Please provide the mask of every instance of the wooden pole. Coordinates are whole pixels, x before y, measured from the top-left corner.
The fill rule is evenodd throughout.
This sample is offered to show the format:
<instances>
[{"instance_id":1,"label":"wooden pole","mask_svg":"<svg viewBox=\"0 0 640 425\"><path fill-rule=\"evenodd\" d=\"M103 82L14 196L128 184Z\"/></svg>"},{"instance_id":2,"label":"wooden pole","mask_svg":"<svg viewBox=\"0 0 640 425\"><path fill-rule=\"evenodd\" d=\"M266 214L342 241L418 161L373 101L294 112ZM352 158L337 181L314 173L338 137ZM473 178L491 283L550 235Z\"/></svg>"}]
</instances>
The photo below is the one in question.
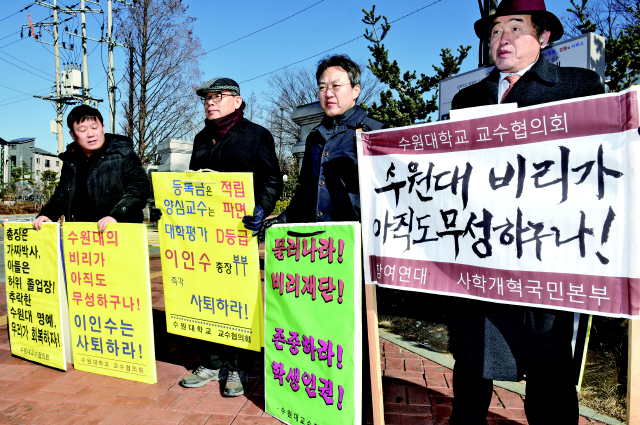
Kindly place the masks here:
<instances>
[{"instance_id":1,"label":"wooden pole","mask_svg":"<svg viewBox=\"0 0 640 425\"><path fill-rule=\"evenodd\" d=\"M627 425L640 425L640 320L629 320L629 339L628 362L627 397Z\"/></svg>"},{"instance_id":2,"label":"wooden pole","mask_svg":"<svg viewBox=\"0 0 640 425\"><path fill-rule=\"evenodd\" d=\"M384 411L380 361L381 357L379 344L378 319L376 289L376 285L370 284L365 284L365 289L368 339L369 349L371 387L372 399L373 421L374 425L384 425Z\"/></svg>"}]
</instances>

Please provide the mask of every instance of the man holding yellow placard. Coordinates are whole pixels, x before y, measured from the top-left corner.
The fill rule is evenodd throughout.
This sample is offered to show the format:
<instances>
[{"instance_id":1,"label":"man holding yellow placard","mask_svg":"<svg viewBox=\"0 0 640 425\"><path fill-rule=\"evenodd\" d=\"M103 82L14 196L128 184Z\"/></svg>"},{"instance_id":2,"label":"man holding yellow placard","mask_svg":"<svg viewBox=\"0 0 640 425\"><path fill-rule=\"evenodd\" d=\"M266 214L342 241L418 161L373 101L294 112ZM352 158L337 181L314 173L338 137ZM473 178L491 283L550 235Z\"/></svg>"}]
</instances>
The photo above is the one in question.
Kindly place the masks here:
<instances>
[{"instance_id":1,"label":"man holding yellow placard","mask_svg":"<svg viewBox=\"0 0 640 425\"><path fill-rule=\"evenodd\" d=\"M255 207L252 215L248 215L243 219L246 228L254 231L255 237L265 216L271 213L282 192L282 179L276 154L273 138L268 130L251 122L243 117L244 104L238 84L230 78L214 78L203 85L196 92L202 99L205 111L205 128L196 135L190 163L190 170L208 169L220 172L253 172ZM253 368L246 351L242 349L203 341L200 352L201 366L182 380L181 384L185 387L201 387L213 380L226 380L224 394L228 396L239 396L245 393L243 385L247 380L247 372Z\"/></svg>"},{"instance_id":2,"label":"man holding yellow placard","mask_svg":"<svg viewBox=\"0 0 640 425\"><path fill-rule=\"evenodd\" d=\"M87 105L81 105L74 108L67 117L67 122L73 141L59 157L64 162L60 180L56 190L33 223L35 229L40 230L42 223L55 221L64 215L68 221L85 222L97 222L100 231L104 231L109 223L122 222L142 222L143 218L142 210L146 204L149 193L149 180L139 158L133 149L133 142L127 137L111 134L105 134L103 118L98 110Z\"/></svg>"}]
</instances>

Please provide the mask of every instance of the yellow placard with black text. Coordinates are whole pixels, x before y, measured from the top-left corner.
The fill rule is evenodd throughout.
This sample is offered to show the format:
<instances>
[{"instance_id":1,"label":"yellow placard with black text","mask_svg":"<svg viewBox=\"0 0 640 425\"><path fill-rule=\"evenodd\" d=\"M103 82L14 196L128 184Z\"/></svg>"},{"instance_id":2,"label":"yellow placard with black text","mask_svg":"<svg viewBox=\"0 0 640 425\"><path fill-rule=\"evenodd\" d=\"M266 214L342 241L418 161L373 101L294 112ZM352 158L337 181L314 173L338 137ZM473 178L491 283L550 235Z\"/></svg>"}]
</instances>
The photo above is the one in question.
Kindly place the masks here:
<instances>
[{"instance_id":1,"label":"yellow placard with black text","mask_svg":"<svg viewBox=\"0 0 640 425\"><path fill-rule=\"evenodd\" d=\"M30 223L4 223L5 240L4 238L8 325L12 354L39 363L66 371L64 335L61 304L66 303L63 278L60 268L60 226L56 223L44 223L40 231L36 231Z\"/></svg>"},{"instance_id":2,"label":"yellow placard with black text","mask_svg":"<svg viewBox=\"0 0 640 425\"><path fill-rule=\"evenodd\" d=\"M152 384L157 381L155 359L147 236L146 226L142 224L124 223L111 223L103 233L98 231L97 223L68 222L63 225L63 247L69 307L72 349L75 369Z\"/></svg>"},{"instance_id":3,"label":"yellow placard with black text","mask_svg":"<svg viewBox=\"0 0 640 425\"><path fill-rule=\"evenodd\" d=\"M260 351L262 340L263 303L261 289L257 238L243 226L242 218L254 210L253 178L251 173L188 172L178 173L163 173L152 173L156 207L162 210L162 217L158 224L168 332L189 337L256 351Z\"/></svg>"}]
</instances>

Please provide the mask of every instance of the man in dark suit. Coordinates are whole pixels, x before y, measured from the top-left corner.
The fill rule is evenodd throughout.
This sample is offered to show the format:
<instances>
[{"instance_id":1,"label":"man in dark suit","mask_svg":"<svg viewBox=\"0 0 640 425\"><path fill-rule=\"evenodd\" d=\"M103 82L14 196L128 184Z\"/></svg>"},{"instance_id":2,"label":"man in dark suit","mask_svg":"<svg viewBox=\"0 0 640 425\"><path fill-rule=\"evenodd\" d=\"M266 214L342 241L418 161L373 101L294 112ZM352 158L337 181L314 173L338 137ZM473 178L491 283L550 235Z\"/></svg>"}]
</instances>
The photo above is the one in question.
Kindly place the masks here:
<instances>
[{"instance_id":1,"label":"man in dark suit","mask_svg":"<svg viewBox=\"0 0 640 425\"><path fill-rule=\"evenodd\" d=\"M528 307L501 305L469 300L458 300L455 317L450 324L451 349L456 361L454 369L454 398L450 425L485 425L492 394L493 380L517 381L526 376L525 411L529 425L577 425L579 418L572 344L574 313ZM604 93L604 89L599 76L591 70L575 68L561 68L549 63L540 55L540 51L550 42L560 39L563 34L562 25L556 16L547 11L543 0L504 0L494 13L475 22L475 33L482 39L489 38L492 57L497 67L485 79L460 91L453 99L452 109L515 102L521 107Z\"/></svg>"}]
</instances>

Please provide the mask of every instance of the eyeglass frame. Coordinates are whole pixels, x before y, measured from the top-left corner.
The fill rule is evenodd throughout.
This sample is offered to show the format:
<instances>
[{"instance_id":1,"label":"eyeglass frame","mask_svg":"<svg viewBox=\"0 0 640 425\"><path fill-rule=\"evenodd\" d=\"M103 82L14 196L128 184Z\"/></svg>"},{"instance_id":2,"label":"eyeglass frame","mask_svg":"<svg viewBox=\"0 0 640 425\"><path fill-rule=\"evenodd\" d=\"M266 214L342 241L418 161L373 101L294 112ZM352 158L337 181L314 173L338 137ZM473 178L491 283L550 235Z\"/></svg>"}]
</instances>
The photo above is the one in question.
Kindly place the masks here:
<instances>
[{"instance_id":1,"label":"eyeglass frame","mask_svg":"<svg viewBox=\"0 0 640 425\"><path fill-rule=\"evenodd\" d=\"M322 86L318 86L318 93L324 95L326 95L326 91L330 91L335 95L337 91L338 91L344 86L348 86L346 85L353 87L349 81L348 83L338 84L332 84L331 87L327 86L326 87Z\"/></svg>"},{"instance_id":2,"label":"eyeglass frame","mask_svg":"<svg viewBox=\"0 0 640 425\"><path fill-rule=\"evenodd\" d=\"M210 102L215 103L219 103L222 101L225 96L233 96L233 97L237 96L237 95L230 93L225 93L219 92L219 100L213 100L215 99L211 96L201 96L200 98L203 104L205 105L209 103Z\"/></svg>"}]
</instances>

